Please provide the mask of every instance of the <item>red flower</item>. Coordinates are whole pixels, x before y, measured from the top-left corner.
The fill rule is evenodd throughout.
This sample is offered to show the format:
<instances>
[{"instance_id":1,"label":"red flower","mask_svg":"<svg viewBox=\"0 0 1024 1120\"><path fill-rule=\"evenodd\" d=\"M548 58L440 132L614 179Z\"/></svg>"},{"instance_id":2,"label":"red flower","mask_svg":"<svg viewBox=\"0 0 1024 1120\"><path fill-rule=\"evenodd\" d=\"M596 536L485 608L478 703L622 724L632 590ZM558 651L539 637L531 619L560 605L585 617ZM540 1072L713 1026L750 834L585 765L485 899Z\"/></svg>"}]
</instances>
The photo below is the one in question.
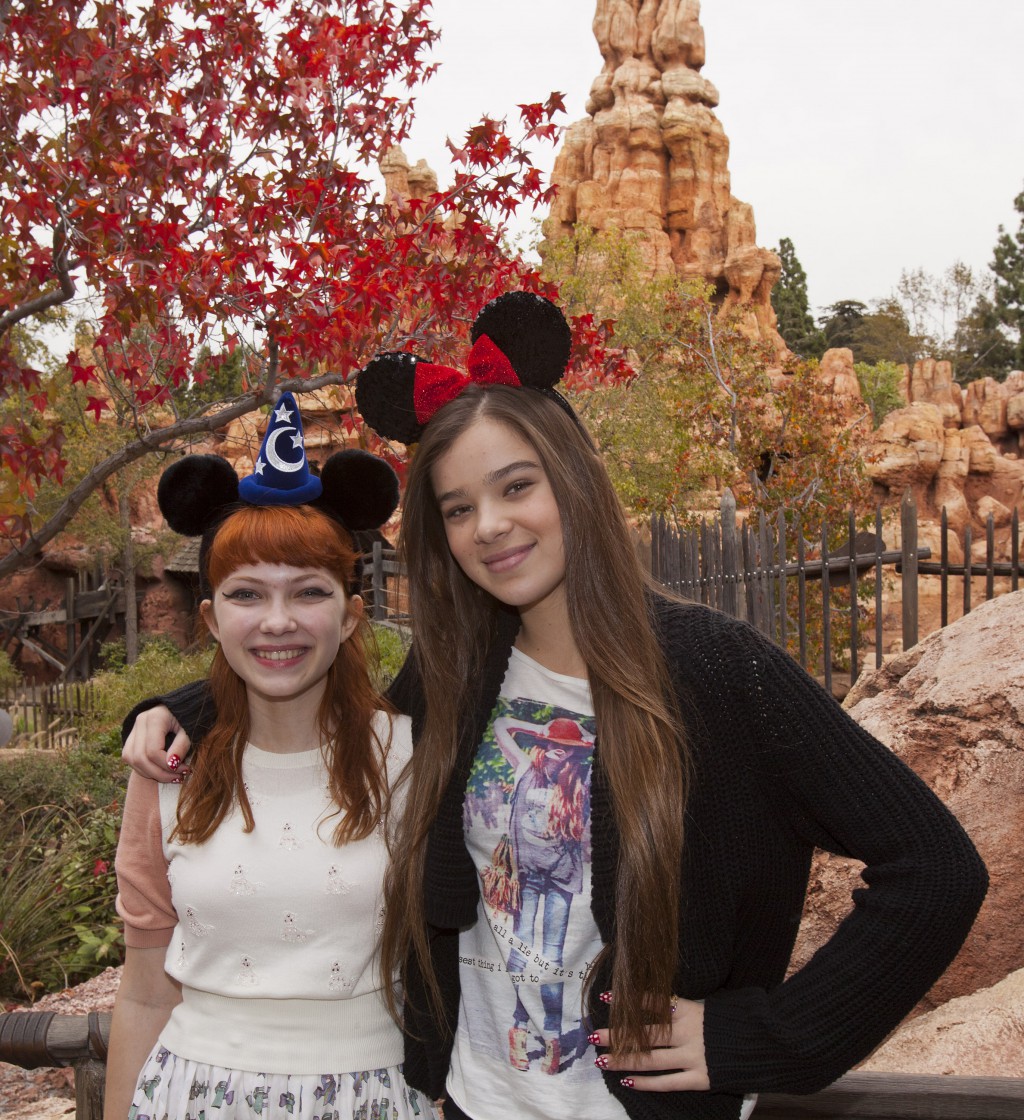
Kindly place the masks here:
<instances>
[{"instance_id":1,"label":"red flower","mask_svg":"<svg viewBox=\"0 0 1024 1120\"><path fill-rule=\"evenodd\" d=\"M109 871L109 862L102 859L97 859L94 864L93 869L93 876L96 877L105 874Z\"/></svg>"}]
</instances>

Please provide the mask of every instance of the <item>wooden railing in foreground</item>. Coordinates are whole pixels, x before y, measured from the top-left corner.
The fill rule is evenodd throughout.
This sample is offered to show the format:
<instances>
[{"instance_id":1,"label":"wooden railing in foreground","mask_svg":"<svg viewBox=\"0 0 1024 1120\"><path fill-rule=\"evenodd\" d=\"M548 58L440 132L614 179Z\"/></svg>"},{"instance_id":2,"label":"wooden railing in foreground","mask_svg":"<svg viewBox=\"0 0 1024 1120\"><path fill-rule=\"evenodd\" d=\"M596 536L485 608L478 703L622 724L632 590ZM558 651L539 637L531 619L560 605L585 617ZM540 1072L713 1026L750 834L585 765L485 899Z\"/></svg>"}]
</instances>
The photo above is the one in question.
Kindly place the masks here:
<instances>
[{"instance_id":1,"label":"wooden railing in foreground","mask_svg":"<svg viewBox=\"0 0 1024 1120\"><path fill-rule=\"evenodd\" d=\"M755 1112L755 1120L1021 1120L1024 1115L1024 1079L910 1075L852 1072L819 1093L809 1095L761 1094ZM74 1066L76 1087L76 1120L101 1120L104 1066L109 1036L110 1014L93 1012L86 1016L62 1016L47 1012L16 1012L0 1014L0 1061L30 1069L47 1066Z\"/></svg>"},{"instance_id":2,"label":"wooden railing in foreground","mask_svg":"<svg viewBox=\"0 0 1024 1120\"><path fill-rule=\"evenodd\" d=\"M109 1013L92 1012L83 1016L64 1016L49 1012L11 1012L0 1014L0 1061L28 1069L72 1066L75 1074L76 1120L101 1120L103 1109L104 1078L111 1017Z\"/></svg>"}]
</instances>

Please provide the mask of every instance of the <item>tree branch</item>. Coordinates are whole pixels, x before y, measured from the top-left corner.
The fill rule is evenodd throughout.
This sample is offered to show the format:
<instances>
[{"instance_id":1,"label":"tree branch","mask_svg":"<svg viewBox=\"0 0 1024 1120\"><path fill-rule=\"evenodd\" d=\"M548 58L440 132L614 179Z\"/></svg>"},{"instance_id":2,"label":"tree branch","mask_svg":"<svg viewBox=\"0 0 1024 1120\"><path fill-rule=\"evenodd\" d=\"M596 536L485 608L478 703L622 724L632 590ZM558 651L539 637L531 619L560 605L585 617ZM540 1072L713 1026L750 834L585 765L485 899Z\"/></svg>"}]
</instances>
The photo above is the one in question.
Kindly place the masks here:
<instances>
[{"instance_id":1,"label":"tree branch","mask_svg":"<svg viewBox=\"0 0 1024 1120\"><path fill-rule=\"evenodd\" d=\"M111 477L127 466L148 454L167 449L168 445L191 436L212 432L272 401L282 391L310 392L331 384L343 384L348 379L336 371L313 378L292 378L277 384L267 381L259 389L237 398L232 404L215 412L180 420L163 428L155 429L128 444L93 467L71 491L56 512L22 545L13 545L11 552L0 559L0 579L36 562L41 558L44 546L65 529L88 498Z\"/></svg>"},{"instance_id":2,"label":"tree branch","mask_svg":"<svg viewBox=\"0 0 1024 1120\"><path fill-rule=\"evenodd\" d=\"M54 258L54 269L59 284L59 288L29 301L0 315L0 336L20 321L47 310L51 307L70 301L75 296L75 286L69 270L75 265L67 260L67 243L64 239L60 227L56 227L53 236Z\"/></svg>"}]
</instances>

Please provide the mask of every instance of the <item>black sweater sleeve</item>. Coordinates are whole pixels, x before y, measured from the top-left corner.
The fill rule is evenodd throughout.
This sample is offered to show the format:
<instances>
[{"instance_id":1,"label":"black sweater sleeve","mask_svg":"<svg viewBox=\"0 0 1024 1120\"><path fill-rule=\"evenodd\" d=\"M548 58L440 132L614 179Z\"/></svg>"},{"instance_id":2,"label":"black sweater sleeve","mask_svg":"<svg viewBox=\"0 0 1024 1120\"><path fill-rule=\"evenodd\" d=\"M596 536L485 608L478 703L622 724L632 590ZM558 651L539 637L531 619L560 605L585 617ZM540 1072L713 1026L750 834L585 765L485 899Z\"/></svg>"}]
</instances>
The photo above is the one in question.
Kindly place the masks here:
<instances>
[{"instance_id":1,"label":"black sweater sleeve","mask_svg":"<svg viewBox=\"0 0 1024 1120\"><path fill-rule=\"evenodd\" d=\"M864 861L864 887L853 891L853 908L830 939L804 967L771 990L748 988L717 991L705 1001L705 1043L714 1090L811 1092L819 1090L862 1060L903 1018L943 972L964 942L987 890L987 872L972 843L953 815L914 773L857 723L790 657L745 626L726 637L736 646L725 654L726 664L750 668L731 677L732 686L743 687L733 710L743 712L766 790L796 835L819 848Z\"/></svg>"},{"instance_id":2,"label":"black sweater sleeve","mask_svg":"<svg viewBox=\"0 0 1024 1120\"><path fill-rule=\"evenodd\" d=\"M194 749L215 724L216 712L207 680L199 680L183 686L166 695L153 697L141 702L132 709L125 718L122 725L122 743L126 740L134 725L136 717L146 710L162 705L168 708L188 736ZM168 736L167 747L173 736Z\"/></svg>"}]
</instances>

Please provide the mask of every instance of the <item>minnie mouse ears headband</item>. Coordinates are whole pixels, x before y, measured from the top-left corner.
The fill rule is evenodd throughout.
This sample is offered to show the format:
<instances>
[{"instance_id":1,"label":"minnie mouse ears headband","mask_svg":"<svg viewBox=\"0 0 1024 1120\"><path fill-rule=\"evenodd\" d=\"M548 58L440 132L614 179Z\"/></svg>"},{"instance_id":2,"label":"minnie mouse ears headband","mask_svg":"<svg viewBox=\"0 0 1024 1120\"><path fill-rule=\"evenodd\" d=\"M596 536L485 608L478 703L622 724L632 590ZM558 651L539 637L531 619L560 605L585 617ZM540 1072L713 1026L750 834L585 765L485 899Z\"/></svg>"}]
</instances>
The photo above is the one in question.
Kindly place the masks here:
<instances>
[{"instance_id":1,"label":"minnie mouse ears headband","mask_svg":"<svg viewBox=\"0 0 1024 1120\"><path fill-rule=\"evenodd\" d=\"M467 363L468 374L454 368L430 363L410 353L389 352L376 356L359 375L356 387L356 405L368 425L382 437L406 443L416 443L430 417L472 383L529 387L544 392L578 421L567 402L553 389L568 365L571 343L571 331L559 307L543 297L528 292L514 292L500 296L486 305L476 318L471 333L473 344Z\"/></svg>"},{"instance_id":2,"label":"minnie mouse ears headband","mask_svg":"<svg viewBox=\"0 0 1024 1120\"><path fill-rule=\"evenodd\" d=\"M252 475L240 480L228 461L217 455L189 455L171 464L162 474L157 491L158 504L170 528L184 535L203 537L200 550L200 576L205 584L205 555L217 529L230 513L244 506L294 506L308 504L337 520L349 533L377 528L386 522L398 505L399 489L397 475L385 461L360 450L350 449L335 453L325 463L319 477L311 472L306 458L300 413L291 393L283 393L273 411Z\"/></svg>"}]
</instances>

